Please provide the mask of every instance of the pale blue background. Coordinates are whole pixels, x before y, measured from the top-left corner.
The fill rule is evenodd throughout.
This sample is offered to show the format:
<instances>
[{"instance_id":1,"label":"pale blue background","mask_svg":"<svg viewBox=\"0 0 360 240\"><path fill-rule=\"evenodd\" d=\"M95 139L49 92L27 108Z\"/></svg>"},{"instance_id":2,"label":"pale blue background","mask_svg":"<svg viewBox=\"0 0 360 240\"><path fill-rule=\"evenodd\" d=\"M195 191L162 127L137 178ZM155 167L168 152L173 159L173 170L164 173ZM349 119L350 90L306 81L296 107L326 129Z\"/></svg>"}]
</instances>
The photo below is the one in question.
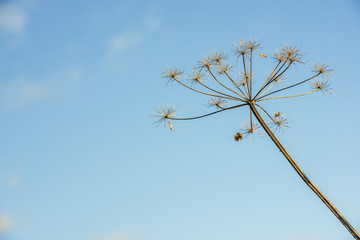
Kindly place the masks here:
<instances>
[{"instance_id":1,"label":"pale blue background","mask_svg":"<svg viewBox=\"0 0 360 240\"><path fill-rule=\"evenodd\" d=\"M301 47L309 66L317 59L326 60L336 70L331 83L335 96L318 94L302 98L267 103L270 113L281 111L287 115L291 126L280 139L306 173L360 232L360 191L359 122L360 4L358 0L279 1L68 1L25 0L21 1L0 1L0 213L4 227L0 240L130 240L327 240L352 239L351 235L301 180L266 135L238 143L232 138L248 115L245 108L190 122L175 122L174 133L163 127L155 128L151 116L155 108L168 104L177 106L179 118L205 113L211 110L203 106L208 100L177 85L165 88L162 71L171 66L184 66L189 72L194 64L214 49L229 51L238 40L255 38L263 44L263 53L268 54L288 43ZM261 65L258 57L253 66L259 79L274 66L270 59ZM300 66L288 75L289 82L310 75L308 66Z\"/></svg>"}]
</instances>

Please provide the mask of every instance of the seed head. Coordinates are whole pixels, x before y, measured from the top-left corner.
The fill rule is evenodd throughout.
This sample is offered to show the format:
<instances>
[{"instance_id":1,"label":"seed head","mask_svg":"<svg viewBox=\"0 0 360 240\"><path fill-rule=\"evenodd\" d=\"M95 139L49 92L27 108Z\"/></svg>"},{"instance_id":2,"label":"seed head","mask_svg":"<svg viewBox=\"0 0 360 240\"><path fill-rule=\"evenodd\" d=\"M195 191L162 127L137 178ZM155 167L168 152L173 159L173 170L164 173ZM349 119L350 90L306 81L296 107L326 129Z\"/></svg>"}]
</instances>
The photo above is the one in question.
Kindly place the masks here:
<instances>
[{"instance_id":1,"label":"seed head","mask_svg":"<svg viewBox=\"0 0 360 240\"><path fill-rule=\"evenodd\" d=\"M329 65L321 62L316 62L318 63L315 63L312 69L312 73L313 72L320 75L324 78L326 78L324 77L330 78L330 76L334 70L329 68Z\"/></svg>"},{"instance_id":2,"label":"seed head","mask_svg":"<svg viewBox=\"0 0 360 240\"><path fill-rule=\"evenodd\" d=\"M195 85L199 83L204 82L206 80L205 77L206 75L200 70L193 70L191 75L189 76L189 80L191 83L191 85Z\"/></svg>"},{"instance_id":3,"label":"seed head","mask_svg":"<svg viewBox=\"0 0 360 240\"><path fill-rule=\"evenodd\" d=\"M177 67L173 67L169 69L165 71L164 70L164 75L162 77L166 79L167 79L166 87L169 83L173 84L172 83L183 76L181 76L184 72L185 71L181 68Z\"/></svg>"},{"instance_id":4,"label":"seed head","mask_svg":"<svg viewBox=\"0 0 360 240\"><path fill-rule=\"evenodd\" d=\"M217 97L212 97L214 98L210 98L207 105L209 107L216 107L218 109L224 109L226 106L227 100L223 98Z\"/></svg>"},{"instance_id":5,"label":"seed head","mask_svg":"<svg viewBox=\"0 0 360 240\"><path fill-rule=\"evenodd\" d=\"M246 47L251 51L254 51L261 48L261 45L255 40L249 40L249 41L245 43Z\"/></svg>"},{"instance_id":6,"label":"seed head","mask_svg":"<svg viewBox=\"0 0 360 240\"><path fill-rule=\"evenodd\" d=\"M312 89L319 91L321 91L324 95L325 93L326 92L332 94L330 86L329 82L324 80L320 81L321 80L317 80L313 82L312 83Z\"/></svg>"},{"instance_id":7,"label":"seed head","mask_svg":"<svg viewBox=\"0 0 360 240\"><path fill-rule=\"evenodd\" d=\"M209 57L206 57L202 60L198 62L198 64L197 69L201 70L206 69L208 69L215 64L213 62L211 56L207 56Z\"/></svg>"},{"instance_id":8,"label":"seed head","mask_svg":"<svg viewBox=\"0 0 360 240\"><path fill-rule=\"evenodd\" d=\"M221 64L223 65L219 66L219 70L218 72L219 74L223 74L228 73L232 71L233 66L227 63L225 64Z\"/></svg>"},{"instance_id":9,"label":"seed head","mask_svg":"<svg viewBox=\"0 0 360 240\"><path fill-rule=\"evenodd\" d=\"M273 54L272 58L280 62L284 62L286 60L286 56L284 52L281 52L277 51Z\"/></svg>"},{"instance_id":10,"label":"seed head","mask_svg":"<svg viewBox=\"0 0 360 240\"><path fill-rule=\"evenodd\" d=\"M215 51L214 53L210 55L211 62L215 64L220 64L222 61L227 59L227 57L223 52L219 51L220 52Z\"/></svg>"},{"instance_id":11,"label":"seed head","mask_svg":"<svg viewBox=\"0 0 360 240\"><path fill-rule=\"evenodd\" d=\"M160 110L156 109L155 110L157 111L158 115L154 114L151 116L156 119L158 119L154 122L157 124L157 128L160 124L164 123L164 128L168 123L170 130L173 130L173 125L172 127L171 119L176 116L176 111L175 107L165 107Z\"/></svg>"},{"instance_id":12,"label":"seed head","mask_svg":"<svg viewBox=\"0 0 360 240\"><path fill-rule=\"evenodd\" d=\"M275 77L274 81L276 85L277 84L282 83L286 80L286 77L282 75L280 76Z\"/></svg>"},{"instance_id":13,"label":"seed head","mask_svg":"<svg viewBox=\"0 0 360 240\"><path fill-rule=\"evenodd\" d=\"M245 72L240 72L240 81L249 81L250 77L250 71L248 68L246 71L246 75ZM251 76L253 80L253 78L255 74L253 72Z\"/></svg>"},{"instance_id":14,"label":"seed head","mask_svg":"<svg viewBox=\"0 0 360 240\"><path fill-rule=\"evenodd\" d=\"M302 60L302 54L300 54L300 49L296 47L291 46L287 45L289 46L286 46L281 49L281 53L285 56L286 60L288 60L292 63L305 63Z\"/></svg>"},{"instance_id":15,"label":"seed head","mask_svg":"<svg viewBox=\"0 0 360 240\"><path fill-rule=\"evenodd\" d=\"M260 129L261 128L259 124L254 122L251 123L253 124L247 123L245 123L243 124L242 133L244 137L245 138L246 138L251 135L254 134L254 135L256 134L260 135L261 134Z\"/></svg>"},{"instance_id":16,"label":"seed head","mask_svg":"<svg viewBox=\"0 0 360 240\"><path fill-rule=\"evenodd\" d=\"M242 134L238 132L239 133L235 133L237 134L234 136L235 141L243 140L243 135Z\"/></svg>"},{"instance_id":17,"label":"seed head","mask_svg":"<svg viewBox=\"0 0 360 240\"><path fill-rule=\"evenodd\" d=\"M235 55L239 57L246 56L247 56L250 51L249 50L246 45L246 43L244 44L243 45L241 40L240 39L239 46L234 47L233 52L234 50Z\"/></svg>"},{"instance_id":18,"label":"seed head","mask_svg":"<svg viewBox=\"0 0 360 240\"><path fill-rule=\"evenodd\" d=\"M288 124L286 117L279 112L277 113L275 113L275 117L270 125L271 127L275 127L274 133L275 132L279 130L280 132L284 133L284 130L285 126L287 128L289 127Z\"/></svg>"}]
</instances>

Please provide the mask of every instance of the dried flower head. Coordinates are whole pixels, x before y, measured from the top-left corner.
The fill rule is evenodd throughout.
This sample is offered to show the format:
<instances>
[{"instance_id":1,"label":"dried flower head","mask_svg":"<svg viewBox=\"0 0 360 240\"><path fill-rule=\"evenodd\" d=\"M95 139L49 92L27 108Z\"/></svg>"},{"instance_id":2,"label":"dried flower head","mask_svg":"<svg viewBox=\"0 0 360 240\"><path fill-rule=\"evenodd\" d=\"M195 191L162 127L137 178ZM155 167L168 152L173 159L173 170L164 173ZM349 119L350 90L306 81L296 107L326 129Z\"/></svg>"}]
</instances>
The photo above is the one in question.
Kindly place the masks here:
<instances>
[{"instance_id":1,"label":"dried flower head","mask_svg":"<svg viewBox=\"0 0 360 240\"><path fill-rule=\"evenodd\" d=\"M310 87L316 91L321 91L324 95L325 93L326 92L332 94L330 86L329 82L324 80L320 81L321 80L317 80L313 82L312 81L312 86Z\"/></svg>"},{"instance_id":2,"label":"dried flower head","mask_svg":"<svg viewBox=\"0 0 360 240\"><path fill-rule=\"evenodd\" d=\"M246 75L245 72L241 72L239 73L240 81L249 81L250 79L250 71L248 68L246 71ZM251 76L252 80L254 77L255 73L252 73Z\"/></svg>"},{"instance_id":3,"label":"dried flower head","mask_svg":"<svg viewBox=\"0 0 360 240\"><path fill-rule=\"evenodd\" d=\"M319 62L315 63L312 69L312 73L313 72L324 78L326 78L324 77L330 78L330 76L334 70L329 68L329 65L322 62Z\"/></svg>"},{"instance_id":4,"label":"dried flower head","mask_svg":"<svg viewBox=\"0 0 360 240\"><path fill-rule=\"evenodd\" d=\"M222 61L227 59L227 57L223 52L219 51L215 51L214 53L210 55L211 62L215 64L220 64Z\"/></svg>"},{"instance_id":5,"label":"dried flower head","mask_svg":"<svg viewBox=\"0 0 360 240\"><path fill-rule=\"evenodd\" d=\"M282 83L286 80L286 77L282 75L281 76L277 76L274 78L274 82L275 84Z\"/></svg>"},{"instance_id":6,"label":"dried flower head","mask_svg":"<svg viewBox=\"0 0 360 240\"><path fill-rule=\"evenodd\" d=\"M223 64L222 64L218 67L219 69L218 73L221 74L223 74L228 73L232 71L233 66L227 63Z\"/></svg>"},{"instance_id":7,"label":"dried flower head","mask_svg":"<svg viewBox=\"0 0 360 240\"><path fill-rule=\"evenodd\" d=\"M260 49L261 47L261 45L255 40L250 40L246 42L245 45L250 51L254 51Z\"/></svg>"},{"instance_id":8,"label":"dried flower head","mask_svg":"<svg viewBox=\"0 0 360 240\"><path fill-rule=\"evenodd\" d=\"M305 63L302 60L302 54L300 54L300 50L299 48L287 45L281 49L281 52L290 63L295 63L293 64L300 63Z\"/></svg>"},{"instance_id":9,"label":"dried flower head","mask_svg":"<svg viewBox=\"0 0 360 240\"><path fill-rule=\"evenodd\" d=\"M256 134L261 135L260 129L261 129L260 125L258 123L254 122L250 123L245 123L244 122L243 127L241 132L245 139L251 135L255 135Z\"/></svg>"},{"instance_id":10,"label":"dried flower head","mask_svg":"<svg viewBox=\"0 0 360 240\"><path fill-rule=\"evenodd\" d=\"M288 45L284 46L281 50L281 51L285 56L289 57L295 55L300 55L298 54L302 55L300 54L300 50L299 48Z\"/></svg>"},{"instance_id":11,"label":"dried flower head","mask_svg":"<svg viewBox=\"0 0 360 240\"><path fill-rule=\"evenodd\" d=\"M245 42L245 44L241 44L241 42L240 40L239 46L235 46L233 50L233 52L234 52L236 56L240 57L247 56L247 55L250 51L247 47Z\"/></svg>"},{"instance_id":12,"label":"dried flower head","mask_svg":"<svg viewBox=\"0 0 360 240\"><path fill-rule=\"evenodd\" d=\"M274 117L272 124L271 122L270 126L275 128L274 132L278 131L278 130L283 133L284 133L284 129L285 127L287 128L289 127L288 124L286 117L279 112L275 114L275 119Z\"/></svg>"},{"instance_id":13,"label":"dried flower head","mask_svg":"<svg viewBox=\"0 0 360 240\"><path fill-rule=\"evenodd\" d=\"M158 120L155 121L155 122L157 125L158 126L163 123L164 123L164 128L168 123L170 130L173 130L173 125L172 127L171 119L175 117L176 115L176 111L175 107L166 107L164 108L160 109L162 110L154 109L157 111L159 115L157 115L153 114L152 117Z\"/></svg>"},{"instance_id":14,"label":"dried flower head","mask_svg":"<svg viewBox=\"0 0 360 240\"><path fill-rule=\"evenodd\" d=\"M211 98L210 98L207 105L209 107L216 107L218 109L224 109L226 106L227 100L223 98L215 97Z\"/></svg>"},{"instance_id":15,"label":"dried flower head","mask_svg":"<svg viewBox=\"0 0 360 240\"><path fill-rule=\"evenodd\" d=\"M167 79L166 87L170 82L172 84L176 79L180 79L181 78L184 71L182 68L177 67L173 67L169 69L165 71L164 70L164 75L162 77L166 79Z\"/></svg>"},{"instance_id":16,"label":"dried flower head","mask_svg":"<svg viewBox=\"0 0 360 240\"><path fill-rule=\"evenodd\" d=\"M246 88L247 84L247 81L246 80L242 78L242 77L241 75L240 80L238 80L238 84L236 85L243 86L241 87Z\"/></svg>"},{"instance_id":17,"label":"dried flower head","mask_svg":"<svg viewBox=\"0 0 360 240\"><path fill-rule=\"evenodd\" d=\"M202 61L201 59L198 63L197 69L201 70L206 69L208 69L215 64L213 62L211 56L207 56L209 57L205 57Z\"/></svg>"},{"instance_id":18,"label":"dried flower head","mask_svg":"<svg viewBox=\"0 0 360 240\"><path fill-rule=\"evenodd\" d=\"M294 64L299 63L304 64L304 61L302 61L302 55L298 54L294 54L290 56L288 56L288 60L291 61L289 62Z\"/></svg>"},{"instance_id":19,"label":"dried flower head","mask_svg":"<svg viewBox=\"0 0 360 240\"><path fill-rule=\"evenodd\" d=\"M183 70L179 68L173 68L167 71L164 76L170 83L175 81L184 87L199 94L212 97L209 101L208 106L213 106L218 109L209 113L198 116L187 118L175 118L176 110L172 107L164 108L160 110L156 110L158 114L153 115L159 125L163 122L173 131L172 120L192 120L206 117L226 111L242 108L247 106L249 110L250 123L244 124L242 130L235 135L234 139L238 141L255 134L260 134L260 126L265 131L302 179L334 214L356 239L360 239L360 236L340 213L332 204L316 187L308 178L276 137L274 132L283 130L288 124L286 117L279 112L271 115L261 106L263 101L284 99L304 96L318 91L329 92L329 85L327 81L314 80L321 75L328 77L332 71L326 64L320 63L315 64L313 71L311 75L288 86L276 89L271 89L278 87L276 83L281 81L284 74L289 68L298 63L303 63L299 48L288 46L283 47L280 52L276 52L273 56L277 61L271 74L259 85L254 83L252 75L254 58L260 55L252 53L260 48L260 44L251 40L242 44L239 41L239 46L235 48L236 54L242 63L238 65L245 72L242 83L242 87L234 81L230 73L232 66L222 61L227 57L221 52L217 52L199 62L198 67L199 72L193 72L192 79L193 83L201 83L194 88L178 79L183 75ZM306 83L312 81L313 90L309 92L302 92L291 95L278 95L289 89L302 86ZM271 126L275 127L275 131L271 130L258 110L264 111L266 115L272 121ZM201 70L213 80L214 85L207 85L209 81L202 83L203 75ZM213 68L224 75L220 77L213 73ZM224 105L228 102L232 103L229 108ZM259 57L266 57L262 53ZM253 119L256 119L258 123L254 123Z\"/></svg>"},{"instance_id":20,"label":"dried flower head","mask_svg":"<svg viewBox=\"0 0 360 240\"><path fill-rule=\"evenodd\" d=\"M272 56L272 58L280 62L284 62L287 58L284 52L275 51L275 52Z\"/></svg>"},{"instance_id":21,"label":"dried flower head","mask_svg":"<svg viewBox=\"0 0 360 240\"><path fill-rule=\"evenodd\" d=\"M206 75L200 70L193 70L191 75L189 77L189 81L191 82L191 86L196 85L196 84L204 82L206 79Z\"/></svg>"}]
</instances>

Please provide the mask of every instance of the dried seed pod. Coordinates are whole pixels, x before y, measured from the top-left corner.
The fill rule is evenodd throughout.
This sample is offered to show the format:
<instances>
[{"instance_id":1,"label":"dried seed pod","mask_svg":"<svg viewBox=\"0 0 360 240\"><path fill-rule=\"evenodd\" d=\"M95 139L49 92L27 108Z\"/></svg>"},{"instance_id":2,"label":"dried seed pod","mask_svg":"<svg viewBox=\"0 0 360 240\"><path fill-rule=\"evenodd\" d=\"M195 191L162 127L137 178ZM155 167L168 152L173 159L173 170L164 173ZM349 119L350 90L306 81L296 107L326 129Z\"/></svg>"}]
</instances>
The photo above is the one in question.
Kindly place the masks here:
<instances>
[{"instance_id":1,"label":"dried seed pod","mask_svg":"<svg viewBox=\"0 0 360 240\"><path fill-rule=\"evenodd\" d=\"M264 54L260 54L261 57L266 58L268 57Z\"/></svg>"}]
</instances>

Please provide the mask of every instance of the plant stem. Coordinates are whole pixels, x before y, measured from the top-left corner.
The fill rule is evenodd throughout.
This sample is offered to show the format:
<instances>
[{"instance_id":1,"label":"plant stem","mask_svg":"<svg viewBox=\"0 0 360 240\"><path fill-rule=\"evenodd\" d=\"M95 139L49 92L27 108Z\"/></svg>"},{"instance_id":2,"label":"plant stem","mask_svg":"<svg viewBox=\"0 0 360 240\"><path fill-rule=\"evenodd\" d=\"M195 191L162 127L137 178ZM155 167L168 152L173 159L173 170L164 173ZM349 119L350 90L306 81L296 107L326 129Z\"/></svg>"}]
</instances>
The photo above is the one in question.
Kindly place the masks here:
<instances>
[{"instance_id":1,"label":"plant stem","mask_svg":"<svg viewBox=\"0 0 360 240\"><path fill-rule=\"evenodd\" d=\"M257 119L263 128L269 136L291 165L301 178L308 186L323 202L338 219L352 235L356 240L360 240L360 235L351 225L346 219L335 207L318 188L314 185L297 164L273 133L263 119L257 110L254 102L249 102L249 106Z\"/></svg>"}]
</instances>

